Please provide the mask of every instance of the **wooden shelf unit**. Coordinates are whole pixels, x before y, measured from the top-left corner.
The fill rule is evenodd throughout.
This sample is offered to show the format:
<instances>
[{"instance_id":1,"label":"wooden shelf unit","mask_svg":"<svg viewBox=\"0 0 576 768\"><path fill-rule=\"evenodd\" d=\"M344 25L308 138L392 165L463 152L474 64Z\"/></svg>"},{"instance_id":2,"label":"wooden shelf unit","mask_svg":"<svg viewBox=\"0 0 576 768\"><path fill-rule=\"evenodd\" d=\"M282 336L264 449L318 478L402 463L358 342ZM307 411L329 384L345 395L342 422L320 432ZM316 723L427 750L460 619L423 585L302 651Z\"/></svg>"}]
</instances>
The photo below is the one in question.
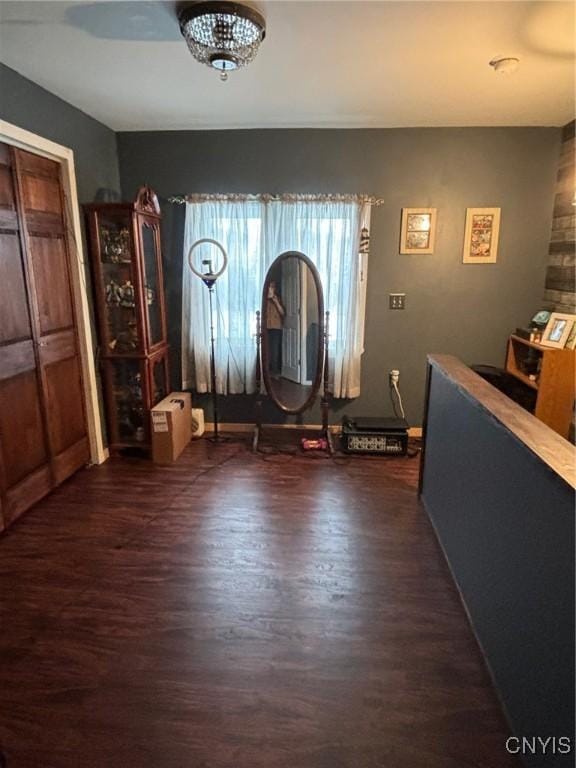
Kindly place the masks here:
<instances>
[{"instance_id":1,"label":"wooden shelf unit","mask_svg":"<svg viewBox=\"0 0 576 768\"><path fill-rule=\"evenodd\" d=\"M106 409L110 453L120 453L127 449L150 449L150 409L169 393L168 350L160 230L161 215L156 195L149 187L141 187L134 202L118 203L95 203L84 206L87 217L90 244L96 315L98 323L100 348L100 365Z\"/></svg>"},{"instance_id":2,"label":"wooden shelf unit","mask_svg":"<svg viewBox=\"0 0 576 768\"><path fill-rule=\"evenodd\" d=\"M508 342L506 361L506 372L537 392L536 403L534 414L537 418L564 437L568 437L573 411L575 395L575 351L570 349L558 349L549 347L512 335ZM532 376L523 369L523 365L529 358L537 363L537 369Z\"/></svg>"}]
</instances>

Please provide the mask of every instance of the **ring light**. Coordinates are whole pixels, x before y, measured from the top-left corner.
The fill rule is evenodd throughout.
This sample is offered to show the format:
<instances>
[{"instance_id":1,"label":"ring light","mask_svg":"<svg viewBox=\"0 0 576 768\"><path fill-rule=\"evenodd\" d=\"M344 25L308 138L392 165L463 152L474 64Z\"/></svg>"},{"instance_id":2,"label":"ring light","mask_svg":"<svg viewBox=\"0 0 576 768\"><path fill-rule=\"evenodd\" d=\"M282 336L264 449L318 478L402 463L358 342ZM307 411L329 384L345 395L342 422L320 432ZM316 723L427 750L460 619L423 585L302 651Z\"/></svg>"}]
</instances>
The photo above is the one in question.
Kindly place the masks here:
<instances>
[{"instance_id":1,"label":"ring light","mask_svg":"<svg viewBox=\"0 0 576 768\"><path fill-rule=\"evenodd\" d=\"M226 252L222 245L216 240L208 238L204 238L196 241L190 248L188 254L188 263L192 272L198 277L210 288L223 273L227 267L228 259ZM210 271L206 273L202 273L195 268L192 258L193 251L200 245L205 243L212 244L221 251L223 262L219 272L212 272L210 267Z\"/></svg>"},{"instance_id":2,"label":"ring light","mask_svg":"<svg viewBox=\"0 0 576 768\"><path fill-rule=\"evenodd\" d=\"M219 439L218 428L218 402L216 386L215 343L214 327L213 298L216 280L222 275L226 268L228 263L228 258L225 250L219 242L213 239L207 238L203 238L196 241L190 248L188 254L188 264L193 274L200 278L207 287L209 292L210 343L210 375L213 404L214 439L217 443ZM221 251L223 261L220 270L216 272L212 272L212 263L209 258L201 263L208 265L209 272L203 273L196 269L193 263L192 254L199 245L207 243L212 245Z\"/></svg>"}]
</instances>

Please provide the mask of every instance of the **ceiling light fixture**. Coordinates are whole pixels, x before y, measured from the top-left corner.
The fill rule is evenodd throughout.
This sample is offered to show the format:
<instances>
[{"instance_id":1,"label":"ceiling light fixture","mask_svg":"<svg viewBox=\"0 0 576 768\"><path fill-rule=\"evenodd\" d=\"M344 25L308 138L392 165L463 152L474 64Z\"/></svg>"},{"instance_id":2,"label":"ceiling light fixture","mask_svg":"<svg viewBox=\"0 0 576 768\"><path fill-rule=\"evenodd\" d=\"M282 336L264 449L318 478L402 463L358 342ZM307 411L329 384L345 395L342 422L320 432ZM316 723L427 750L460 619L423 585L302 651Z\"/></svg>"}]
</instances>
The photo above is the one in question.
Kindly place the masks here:
<instances>
[{"instance_id":1,"label":"ceiling light fixture","mask_svg":"<svg viewBox=\"0 0 576 768\"><path fill-rule=\"evenodd\" d=\"M516 57L504 57L500 56L492 59L488 64L497 72L501 74L511 74L517 70L519 63L519 59Z\"/></svg>"},{"instance_id":2,"label":"ceiling light fixture","mask_svg":"<svg viewBox=\"0 0 576 768\"><path fill-rule=\"evenodd\" d=\"M232 2L219 2L207 1L188 5L179 14L180 29L192 54L196 60L219 71L221 80L227 80L228 73L246 65L254 59L265 36L265 21L262 15L252 8Z\"/></svg>"}]
</instances>

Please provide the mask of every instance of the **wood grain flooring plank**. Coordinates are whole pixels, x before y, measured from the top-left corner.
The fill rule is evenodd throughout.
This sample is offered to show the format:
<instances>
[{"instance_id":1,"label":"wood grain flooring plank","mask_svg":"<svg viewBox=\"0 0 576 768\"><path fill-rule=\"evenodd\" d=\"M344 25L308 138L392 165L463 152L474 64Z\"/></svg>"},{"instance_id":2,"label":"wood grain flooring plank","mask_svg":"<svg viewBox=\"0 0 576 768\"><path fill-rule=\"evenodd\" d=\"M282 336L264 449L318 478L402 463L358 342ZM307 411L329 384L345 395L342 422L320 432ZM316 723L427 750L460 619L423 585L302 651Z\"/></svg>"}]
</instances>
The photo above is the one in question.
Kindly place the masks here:
<instances>
[{"instance_id":1,"label":"wood grain flooring plank","mask_svg":"<svg viewBox=\"0 0 576 768\"><path fill-rule=\"evenodd\" d=\"M519 764L503 747L509 732L480 653L428 519L417 500L418 461L409 459L326 460L282 455L253 456L244 443L194 442L175 465L159 468L143 460L117 459L79 473L19 520L0 540L0 744L10 768L372 768L512 768Z\"/></svg>"}]
</instances>

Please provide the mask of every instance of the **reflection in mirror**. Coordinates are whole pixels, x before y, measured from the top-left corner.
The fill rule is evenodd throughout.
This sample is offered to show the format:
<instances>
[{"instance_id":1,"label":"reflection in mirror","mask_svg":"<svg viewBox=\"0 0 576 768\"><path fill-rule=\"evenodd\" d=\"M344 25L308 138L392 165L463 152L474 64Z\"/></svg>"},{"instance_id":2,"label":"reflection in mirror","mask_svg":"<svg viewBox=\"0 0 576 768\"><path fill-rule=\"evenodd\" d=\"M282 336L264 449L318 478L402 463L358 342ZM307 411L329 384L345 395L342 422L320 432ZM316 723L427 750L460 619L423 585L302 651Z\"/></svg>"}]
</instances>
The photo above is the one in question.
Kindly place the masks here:
<instances>
[{"instance_id":1,"label":"reflection in mirror","mask_svg":"<svg viewBox=\"0 0 576 768\"><path fill-rule=\"evenodd\" d=\"M267 391L278 407L287 412L298 413L308 407L317 394L322 372L322 338L323 300L318 273L310 261L301 254L290 252L279 257L269 269L264 286L262 310L263 376Z\"/></svg>"}]
</instances>

